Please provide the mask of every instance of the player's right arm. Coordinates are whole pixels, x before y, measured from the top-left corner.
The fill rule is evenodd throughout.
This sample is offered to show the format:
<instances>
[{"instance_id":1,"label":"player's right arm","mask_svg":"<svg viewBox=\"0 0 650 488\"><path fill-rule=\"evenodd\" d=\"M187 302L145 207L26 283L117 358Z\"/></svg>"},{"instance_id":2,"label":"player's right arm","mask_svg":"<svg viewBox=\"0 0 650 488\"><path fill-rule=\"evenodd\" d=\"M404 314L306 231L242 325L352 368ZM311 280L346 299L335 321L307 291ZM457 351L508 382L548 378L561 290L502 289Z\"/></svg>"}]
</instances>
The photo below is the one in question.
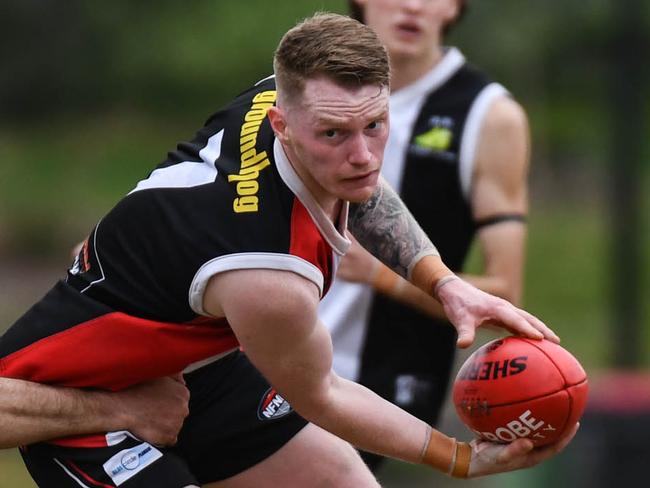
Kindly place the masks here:
<instances>
[{"instance_id":1,"label":"player's right arm","mask_svg":"<svg viewBox=\"0 0 650 488\"><path fill-rule=\"evenodd\" d=\"M329 334L317 316L319 291L313 283L298 275L287 271L265 270L256 269L231 271L218 274L210 280L204 297L203 308L216 317L225 316L251 361L269 381L293 406L306 419L364 450L414 463L421 462L426 446L430 444L428 463L447 473L452 463L455 441L360 385L341 378L332 371L332 346ZM474 476L508 469L516 469L531 464L532 445L524 441L516 444L507 451L501 446L489 444L487 453L498 456L504 451L508 454L508 464L476 454L470 466L470 475ZM535 463L543 458L536 452Z\"/></svg>"},{"instance_id":2,"label":"player's right arm","mask_svg":"<svg viewBox=\"0 0 650 488\"><path fill-rule=\"evenodd\" d=\"M466 348L474 341L476 328L487 324L499 326L513 333L536 339L546 338L559 344L560 338L538 318L504 300L479 289L464 280L458 278L449 270L441 259L435 247L396 193L381 177L376 189L370 199L350 207L349 230L364 247L385 264L427 293L440 301L449 320L455 327L458 333L457 346Z\"/></svg>"},{"instance_id":3,"label":"player's right arm","mask_svg":"<svg viewBox=\"0 0 650 488\"><path fill-rule=\"evenodd\" d=\"M173 445L184 420L188 413L189 392L179 378L162 378L138 385L119 392L112 393L51 386L10 378L0 378L0 448L10 448L61 437L111 431L128 430L138 437L157 445ZM152 415L152 412L165 411L165 415Z\"/></svg>"}]
</instances>

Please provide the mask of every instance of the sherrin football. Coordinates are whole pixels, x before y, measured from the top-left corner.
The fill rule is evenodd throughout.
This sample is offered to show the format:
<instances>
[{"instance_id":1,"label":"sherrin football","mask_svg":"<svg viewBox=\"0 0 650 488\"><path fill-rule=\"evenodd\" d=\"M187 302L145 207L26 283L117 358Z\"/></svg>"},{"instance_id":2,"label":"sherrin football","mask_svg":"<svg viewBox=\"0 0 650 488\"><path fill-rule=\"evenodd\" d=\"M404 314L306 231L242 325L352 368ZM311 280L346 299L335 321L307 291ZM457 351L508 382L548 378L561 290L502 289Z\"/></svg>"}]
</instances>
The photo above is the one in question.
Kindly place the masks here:
<instances>
[{"instance_id":1,"label":"sherrin football","mask_svg":"<svg viewBox=\"0 0 650 488\"><path fill-rule=\"evenodd\" d=\"M471 354L459 370L453 386L453 401L459 416L465 425L481 438L493 442L508 443L520 438L530 438L537 447L554 442L582 416L587 401L588 385L586 373L576 358L558 344L545 340L536 340L513 336L492 341L484 345Z\"/></svg>"}]
</instances>

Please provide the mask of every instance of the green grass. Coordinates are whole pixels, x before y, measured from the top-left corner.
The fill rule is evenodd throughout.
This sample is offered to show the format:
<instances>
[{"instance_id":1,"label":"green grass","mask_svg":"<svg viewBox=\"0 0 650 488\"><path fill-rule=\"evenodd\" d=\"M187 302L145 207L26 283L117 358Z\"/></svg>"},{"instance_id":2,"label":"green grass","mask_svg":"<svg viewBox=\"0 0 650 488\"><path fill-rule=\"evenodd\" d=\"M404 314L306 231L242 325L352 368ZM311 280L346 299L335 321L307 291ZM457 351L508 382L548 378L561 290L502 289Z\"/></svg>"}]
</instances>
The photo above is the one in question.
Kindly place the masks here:
<instances>
[{"instance_id":1,"label":"green grass","mask_svg":"<svg viewBox=\"0 0 650 488\"><path fill-rule=\"evenodd\" d=\"M530 217L528 253L525 286L525 304L527 309L538 315L562 337L565 346L570 350L589 368L600 366L608 362L607 334L609 315L605 288L607 269L603 264L606 260L605 223L600 212L584 208L572 208L544 207L539 205Z\"/></svg>"},{"instance_id":2,"label":"green grass","mask_svg":"<svg viewBox=\"0 0 650 488\"><path fill-rule=\"evenodd\" d=\"M37 488L27 471L22 462L20 455L15 448L10 450L0 450L0 487L5 488Z\"/></svg>"},{"instance_id":3,"label":"green grass","mask_svg":"<svg viewBox=\"0 0 650 488\"><path fill-rule=\"evenodd\" d=\"M32 127L28 130L6 129L0 132L0 152L4 155L0 169L0 193L3 203L0 207L0 229L5 228L6 232L0 232L0 249L27 254L44 253L53 248L57 250L79 240L118 199L127 192L172 150L176 141L194 136L185 126L184 130L175 125L138 116L125 116L119 118L108 115L102 118L58 124L54 127Z\"/></svg>"}]
</instances>

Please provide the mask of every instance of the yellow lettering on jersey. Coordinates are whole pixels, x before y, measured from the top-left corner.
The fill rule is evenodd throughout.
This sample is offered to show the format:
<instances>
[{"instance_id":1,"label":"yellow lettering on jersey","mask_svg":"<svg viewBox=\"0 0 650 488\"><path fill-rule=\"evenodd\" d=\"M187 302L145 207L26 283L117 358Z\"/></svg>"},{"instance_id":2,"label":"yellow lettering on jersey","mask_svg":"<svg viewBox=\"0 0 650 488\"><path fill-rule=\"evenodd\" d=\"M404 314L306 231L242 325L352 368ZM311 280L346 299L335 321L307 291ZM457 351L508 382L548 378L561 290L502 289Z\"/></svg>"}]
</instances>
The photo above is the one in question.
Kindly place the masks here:
<instances>
[{"instance_id":1,"label":"yellow lettering on jersey","mask_svg":"<svg viewBox=\"0 0 650 488\"><path fill-rule=\"evenodd\" d=\"M259 188L258 178L261 171L270 165L266 151L258 153L255 147L260 127L269 109L276 101L276 90L270 90L259 93L254 97L250 110L245 114L243 123L240 132L240 160L241 164L239 173L228 176L228 182L236 182L236 189L238 197L233 200L233 209L235 213L257 212L259 208L259 199L257 195Z\"/></svg>"}]
</instances>

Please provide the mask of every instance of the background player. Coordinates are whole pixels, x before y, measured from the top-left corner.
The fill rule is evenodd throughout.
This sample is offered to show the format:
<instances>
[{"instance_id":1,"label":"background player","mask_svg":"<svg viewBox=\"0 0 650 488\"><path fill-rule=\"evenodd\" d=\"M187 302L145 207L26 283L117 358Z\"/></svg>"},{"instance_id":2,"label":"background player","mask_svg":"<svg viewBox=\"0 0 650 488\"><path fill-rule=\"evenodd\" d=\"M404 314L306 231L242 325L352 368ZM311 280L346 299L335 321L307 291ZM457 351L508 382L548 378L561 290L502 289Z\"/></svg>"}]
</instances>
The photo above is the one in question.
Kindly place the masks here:
<instances>
[{"instance_id":1,"label":"background player","mask_svg":"<svg viewBox=\"0 0 650 488\"><path fill-rule=\"evenodd\" d=\"M391 66L391 128L381 173L399 194L439 250L445 262L454 271L461 271L473 239L477 237L484 262L483 275L463 277L480 288L517 304L520 300L526 229L529 134L526 114L505 89L468 63L457 48L444 47L445 34L463 14L466 7L464 0L349 0L351 15L374 29L389 51ZM334 345L334 369L341 375L361 383L415 415L435 425L445 398L456 347L456 333L446 320L439 303L394 273L357 245L352 247L342 261L336 280L320 307L321 318L331 331ZM373 467L381 462L377 456L366 454L365 459Z\"/></svg>"},{"instance_id":2,"label":"background player","mask_svg":"<svg viewBox=\"0 0 650 488\"><path fill-rule=\"evenodd\" d=\"M70 271L68 283L60 283L3 336L4 374L28 374L55 382L117 389L215 353L220 357L186 376L193 400L177 452L159 452L126 436L105 448L127 449L139 461L137 472L124 472L124 451L112 452L110 459L93 457L94 476L129 478L129 486L186 486L194 472L202 483L222 479L207 471L222 469L226 455L241 461L236 448L242 436L226 439L214 423L227 413L226 421L246 422L241 402L195 388L197 379L211 389L247 387L250 376L243 375L237 344L241 344L255 365L310 423L284 436L286 445L257 459L250 467L214 486L246 486L285 481L300 485L300 472L310 480L340 486L377 486L362 463L336 435L364 449L414 462L426 462L456 475L475 476L533 465L565 447L571 435L552 448L533 451L525 439L507 446L458 443L368 391L331 373L331 340L316 316L318 300L333 272L334 253L344 252L348 201L358 202L350 210L349 228L366 247L420 287L438 297L458 329L460 345L472 343L475 328L489 320L530 337L558 338L531 315L475 288L451 274L395 194L378 177L387 131L388 75L386 54L371 30L341 16L328 15L311 18L286 34L276 54L277 96L272 78L243 93L226 109L215 114L192 142L185 143L99 223ZM76 486L60 474L55 480L55 464L79 476L77 461L93 454L40 445L28 448L26 458L44 486ZM119 339L99 356L95 350L107 336ZM61 334L44 335L44 326L61 328ZM42 355L75 350L75 357ZM263 441L259 436L250 446L259 449ZM333 463L323 462L324 449Z\"/></svg>"}]
</instances>

